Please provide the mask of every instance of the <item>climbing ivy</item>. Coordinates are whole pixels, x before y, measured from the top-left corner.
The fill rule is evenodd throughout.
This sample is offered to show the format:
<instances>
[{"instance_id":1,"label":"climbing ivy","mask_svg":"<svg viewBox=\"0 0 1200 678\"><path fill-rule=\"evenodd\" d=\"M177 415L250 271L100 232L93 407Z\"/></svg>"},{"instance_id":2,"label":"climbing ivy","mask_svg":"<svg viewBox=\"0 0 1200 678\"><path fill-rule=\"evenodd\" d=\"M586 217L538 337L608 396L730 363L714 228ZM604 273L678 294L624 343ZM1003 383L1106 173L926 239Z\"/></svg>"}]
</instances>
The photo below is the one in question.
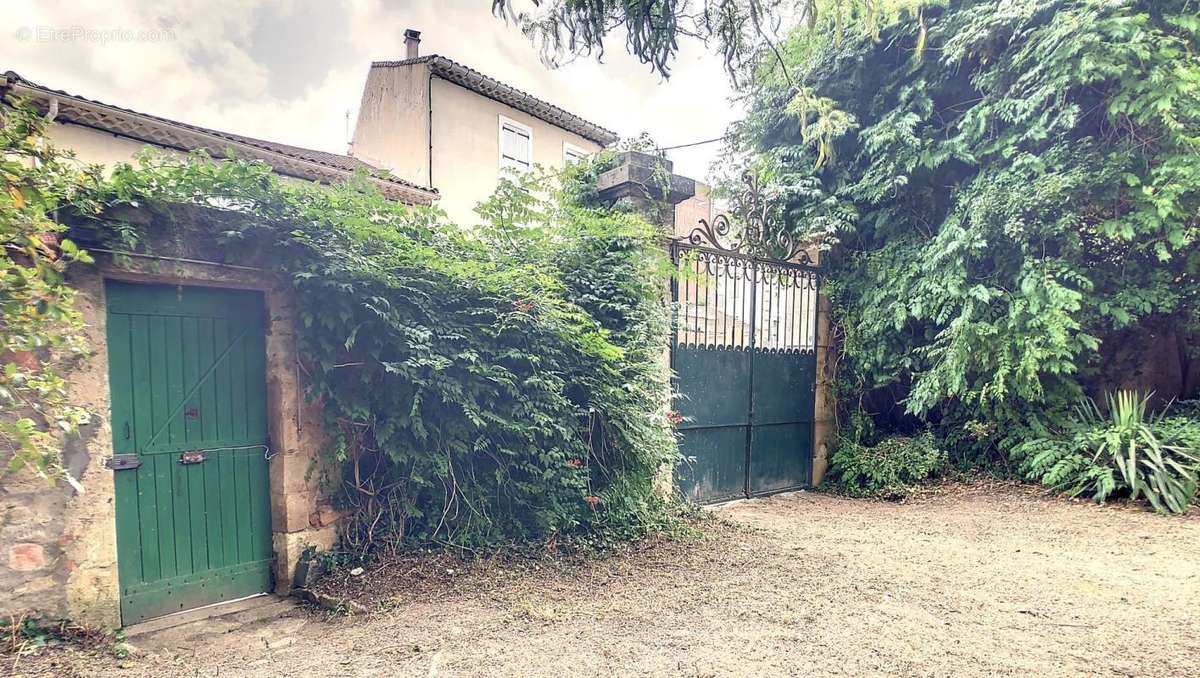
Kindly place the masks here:
<instances>
[{"instance_id":1,"label":"climbing ivy","mask_svg":"<svg viewBox=\"0 0 1200 678\"><path fill-rule=\"evenodd\" d=\"M66 477L58 451L62 434L71 432L90 419L87 411L68 402L66 384L59 373L62 366L83 356L87 347L81 336L82 322L73 305L75 293L63 280L68 265L90 262L90 257L62 234L65 228L53 218L56 211L65 205L84 212L99 209L92 197L100 181L98 169L84 166L47 145L42 135L45 123L32 108L0 106L0 244L4 250L0 260L0 442L9 470L26 469L51 481Z\"/></svg>"},{"instance_id":2,"label":"climbing ivy","mask_svg":"<svg viewBox=\"0 0 1200 678\"><path fill-rule=\"evenodd\" d=\"M138 164L116 166L102 200L111 208L133 205L156 216L151 225L135 229L138 243L155 243L155 228L184 242L208 243L211 257L276 271L293 289L302 373L323 412L339 493L352 517L345 539L354 549L397 548L411 538L465 546L586 534L588 539L635 536L665 520L666 505L652 488L656 475L675 458L675 445L665 414L666 375L661 356L667 325L662 293L666 272L657 230L635 215L583 204L594 167L588 163L555 177L542 172L502 183L495 196L479 207L480 224L450 225L437 210L402 205L384 199L365 176L331 188L283 181L260 163L146 155ZM109 231L130 234L128 225Z\"/></svg>"},{"instance_id":3,"label":"climbing ivy","mask_svg":"<svg viewBox=\"0 0 1200 678\"><path fill-rule=\"evenodd\" d=\"M762 60L745 92L750 115L735 128L731 156L745 158L787 196L791 224L823 237L841 355L840 395L845 407L874 415L881 435L937 423L958 454L1003 451L1026 435L1029 418L1056 418L1087 393L1097 395L1129 376L1117 355L1147 347L1152 336L1177 336L1185 375L1175 394L1193 397L1197 385L1186 376L1196 356L1200 311L1200 24L1194 1L1110 2L1095 0L958 1L908 10L872 37L819 38L801 29L779 48L788 68Z\"/></svg>"}]
</instances>

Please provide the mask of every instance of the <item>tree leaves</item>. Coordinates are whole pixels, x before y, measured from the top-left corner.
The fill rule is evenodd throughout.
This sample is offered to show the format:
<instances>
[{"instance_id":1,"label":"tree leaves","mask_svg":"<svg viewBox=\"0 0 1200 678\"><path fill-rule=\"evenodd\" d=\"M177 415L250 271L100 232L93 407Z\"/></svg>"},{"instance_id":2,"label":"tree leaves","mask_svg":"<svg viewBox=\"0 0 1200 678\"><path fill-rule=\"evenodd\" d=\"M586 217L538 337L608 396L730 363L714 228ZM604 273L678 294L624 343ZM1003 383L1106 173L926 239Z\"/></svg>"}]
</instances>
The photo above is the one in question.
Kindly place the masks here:
<instances>
[{"instance_id":1,"label":"tree leaves","mask_svg":"<svg viewBox=\"0 0 1200 678\"><path fill-rule=\"evenodd\" d=\"M1182 1L1113 3L1088 0L1021 0L1003 3L968 0L922 11L925 33L905 19L884 26L878 43L864 39L816 42L799 30L783 44L795 87L764 66L747 89L749 115L736 129L733 154L760 158L784 190L794 229L824 237L836 326L843 339L844 400L871 403L891 421L910 427L912 418L962 417L1001 424L1068 408L1094 380L1103 380L1099 348L1130 328L1187 335L1200 330L1200 54L1194 8ZM827 138L836 155L813 141L811 130L835 124L835 114L858 124ZM927 57L915 62L909 57L923 42Z\"/></svg>"},{"instance_id":2,"label":"tree leaves","mask_svg":"<svg viewBox=\"0 0 1200 678\"><path fill-rule=\"evenodd\" d=\"M31 108L16 100L0 107L0 245L0 366L0 449L10 456L6 461L10 470L26 469L53 481L65 476L60 456L60 433L71 433L89 420L90 413L68 401L66 383L59 373L61 366L86 353L82 319L73 306L75 291L65 283L64 274L69 265L92 262L88 254L62 235L67 228L52 218L58 209L74 209L86 214L99 209L92 195L100 180L99 168L80 165L70 156L56 152L44 139L45 121Z\"/></svg>"}]
</instances>

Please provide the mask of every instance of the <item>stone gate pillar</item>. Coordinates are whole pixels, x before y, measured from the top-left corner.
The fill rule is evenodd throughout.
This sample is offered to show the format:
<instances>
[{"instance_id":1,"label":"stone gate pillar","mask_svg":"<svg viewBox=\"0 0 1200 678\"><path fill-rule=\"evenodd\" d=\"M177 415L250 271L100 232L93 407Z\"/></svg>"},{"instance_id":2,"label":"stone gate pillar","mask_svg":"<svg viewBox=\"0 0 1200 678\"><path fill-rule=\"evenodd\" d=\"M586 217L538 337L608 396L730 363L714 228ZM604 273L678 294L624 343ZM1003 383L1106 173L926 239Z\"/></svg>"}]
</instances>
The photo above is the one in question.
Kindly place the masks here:
<instances>
[{"instance_id":1,"label":"stone gate pillar","mask_svg":"<svg viewBox=\"0 0 1200 678\"><path fill-rule=\"evenodd\" d=\"M697 181L673 173L673 163L667 159L635 151L620 154L618 165L598 177L596 186L601 198L614 206L623 206L631 209L650 223L660 226L664 248L669 249L671 239L675 235L677 206L695 198L697 191ZM663 495L669 495L673 489L672 467L662 468L656 480L657 490ZM661 369L670 373L671 338L661 352ZM669 385L662 395L661 408L664 418L672 408L672 395ZM663 288L663 297L668 306L673 303L669 281Z\"/></svg>"},{"instance_id":2,"label":"stone gate pillar","mask_svg":"<svg viewBox=\"0 0 1200 678\"><path fill-rule=\"evenodd\" d=\"M698 183L692 179L673 173L673 163L667 159L635 151L628 151L619 155L619 164L598 177L596 186L601 198L617 205L625 203L649 222L663 227L665 237L674 233L676 206L696 197Z\"/></svg>"}]
</instances>

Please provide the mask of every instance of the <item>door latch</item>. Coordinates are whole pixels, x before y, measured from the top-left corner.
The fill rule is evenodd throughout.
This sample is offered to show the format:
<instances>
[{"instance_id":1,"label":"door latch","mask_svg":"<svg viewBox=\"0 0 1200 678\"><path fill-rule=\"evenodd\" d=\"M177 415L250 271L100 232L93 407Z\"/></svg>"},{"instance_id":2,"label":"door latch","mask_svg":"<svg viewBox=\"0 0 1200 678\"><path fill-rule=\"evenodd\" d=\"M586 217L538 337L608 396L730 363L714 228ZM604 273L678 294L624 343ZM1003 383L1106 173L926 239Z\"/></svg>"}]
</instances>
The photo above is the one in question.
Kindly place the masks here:
<instances>
[{"instance_id":1,"label":"door latch","mask_svg":"<svg viewBox=\"0 0 1200 678\"><path fill-rule=\"evenodd\" d=\"M206 459L203 451L197 450L193 450L191 451L183 452L179 458L179 463L185 465L203 463Z\"/></svg>"},{"instance_id":2,"label":"door latch","mask_svg":"<svg viewBox=\"0 0 1200 678\"><path fill-rule=\"evenodd\" d=\"M105 466L113 471L133 469L139 468L142 464L140 457L136 454L116 454L105 461Z\"/></svg>"}]
</instances>

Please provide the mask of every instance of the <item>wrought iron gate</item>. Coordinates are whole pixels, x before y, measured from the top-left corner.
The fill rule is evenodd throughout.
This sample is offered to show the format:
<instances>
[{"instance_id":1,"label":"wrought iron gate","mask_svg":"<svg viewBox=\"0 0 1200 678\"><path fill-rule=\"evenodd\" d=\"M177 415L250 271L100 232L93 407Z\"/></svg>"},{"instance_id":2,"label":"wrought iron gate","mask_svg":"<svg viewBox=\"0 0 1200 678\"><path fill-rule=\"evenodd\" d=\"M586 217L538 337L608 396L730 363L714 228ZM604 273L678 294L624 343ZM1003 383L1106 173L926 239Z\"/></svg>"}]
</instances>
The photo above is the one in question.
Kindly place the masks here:
<instances>
[{"instance_id":1,"label":"wrought iron gate","mask_svg":"<svg viewBox=\"0 0 1200 678\"><path fill-rule=\"evenodd\" d=\"M675 313L671 358L675 379L677 425L684 461L674 475L682 493L700 504L760 495L808 486L812 481L819 271L801 247L786 235L767 237L762 223L748 223L735 230L723 215L710 224L703 220L687 239L672 242L671 253L676 272L672 285Z\"/></svg>"}]
</instances>

